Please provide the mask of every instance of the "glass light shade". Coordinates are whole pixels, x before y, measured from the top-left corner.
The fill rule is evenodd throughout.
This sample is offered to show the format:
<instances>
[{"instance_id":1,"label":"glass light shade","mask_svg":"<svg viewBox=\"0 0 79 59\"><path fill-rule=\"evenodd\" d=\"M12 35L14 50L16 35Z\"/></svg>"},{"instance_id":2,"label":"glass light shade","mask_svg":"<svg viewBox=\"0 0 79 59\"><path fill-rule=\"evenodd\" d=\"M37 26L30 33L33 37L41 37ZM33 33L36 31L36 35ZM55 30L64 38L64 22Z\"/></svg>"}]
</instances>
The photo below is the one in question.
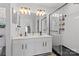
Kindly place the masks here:
<instances>
[{"instance_id":1,"label":"glass light shade","mask_svg":"<svg viewBox=\"0 0 79 59\"><path fill-rule=\"evenodd\" d=\"M27 11L29 15L31 14L30 11L30 9L27 10Z\"/></svg>"},{"instance_id":2,"label":"glass light shade","mask_svg":"<svg viewBox=\"0 0 79 59\"><path fill-rule=\"evenodd\" d=\"M45 14L45 10L38 9L36 13L37 16L44 16Z\"/></svg>"},{"instance_id":3,"label":"glass light shade","mask_svg":"<svg viewBox=\"0 0 79 59\"><path fill-rule=\"evenodd\" d=\"M29 14L30 16L30 8L21 7L19 10L20 13L24 15Z\"/></svg>"},{"instance_id":4,"label":"glass light shade","mask_svg":"<svg viewBox=\"0 0 79 59\"><path fill-rule=\"evenodd\" d=\"M24 9L20 8L19 11L21 14L24 14Z\"/></svg>"},{"instance_id":5,"label":"glass light shade","mask_svg":"<svg viewBox=\"0 0 79 59\"><path fill-rule=\"evenodd\" d=\"M45 14L45 12L43 10L41 15L44 16Z\"/></svg>"},{"instance_id":6,"label":"glass light shade","mask_svg":"<svg viewBox=\"0 0 79 59\"><path fill-rule=\"evenodd\" d=\"M24 14L27 14L28 13L26 9L24 10Z\"/></svg>"},{"instance_id":7,"label":"glass light shade","mask_svg":"<svg viewBox=\"0 0 79 59\"><path fill-rule=\"evenodd\" d=\"M38 11L37 11L36 14L38 17L40 12Z\"/></svg>"}]
</instances>

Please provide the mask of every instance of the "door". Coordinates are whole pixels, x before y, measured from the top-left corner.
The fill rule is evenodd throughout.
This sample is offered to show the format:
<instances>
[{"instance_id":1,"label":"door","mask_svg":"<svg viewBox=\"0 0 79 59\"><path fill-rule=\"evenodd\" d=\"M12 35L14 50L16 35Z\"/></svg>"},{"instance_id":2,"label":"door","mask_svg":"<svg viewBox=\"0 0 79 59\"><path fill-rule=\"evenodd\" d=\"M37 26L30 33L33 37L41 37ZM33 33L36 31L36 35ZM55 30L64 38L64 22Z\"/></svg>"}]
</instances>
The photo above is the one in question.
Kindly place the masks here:
<instances>
[{"instance_id":1,"label":"door","mask_svg":"<svg viewBox=\"0 0 79 59\"><path fill-rule=\"evenodd\" d=\"M24 45L22 41L24 41L19 39L20 40L15 39L17 40L13 40L12 43L12 55L15 56L23 56Z\"/></svg>"},{"instance_id":2,"label":"door","mask_svg":"<svg viewBox=\"0 0 79 59\"><path fill-rule=\"evenodd\" d=\"M43 49L43 53L52 52L52 38L48 38L50 37L46 38L43 38L44 45Z\"/></svg>"},{"instance_id":3,"label":"door","mask_svg":"<svg viewBox=\"0 0 79 59\"><path fill-rule=\"evenodd\" d=\"M35 44L34 48L35 46L35 55L43 54L42 53L43 48L44 44L43 46L43 42L42 38L35 38L34 42L35 40L34 46Z\"/></svg>"},{"instance_id":4,"label":"door","mask_svg":"<svg viewBox=\"0 0 79 59\"><path fill-rule=\"evenodd\" d=\"M34 39L32 38L30 38L22 41L24 41L24 56L31 56L35 54L34 50L35 48L34 43Z\"/></svg>"}]
</instances>

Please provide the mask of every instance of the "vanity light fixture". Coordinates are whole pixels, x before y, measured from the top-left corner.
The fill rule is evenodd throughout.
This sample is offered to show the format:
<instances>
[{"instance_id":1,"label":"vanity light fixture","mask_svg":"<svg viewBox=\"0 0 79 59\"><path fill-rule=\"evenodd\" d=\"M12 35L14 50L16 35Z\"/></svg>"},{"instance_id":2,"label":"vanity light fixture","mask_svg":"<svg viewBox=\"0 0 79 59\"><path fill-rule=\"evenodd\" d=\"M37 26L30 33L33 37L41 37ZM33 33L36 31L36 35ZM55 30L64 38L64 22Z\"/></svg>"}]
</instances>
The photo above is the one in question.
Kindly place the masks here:
<instances>
[{"instance_id":1,"label":"vanity light fixture","mask_svg":"<svg viewBox=\"0 0 79 59\"><path fill-rule=\"evenodd\" d=\"M36 15L39 16L44 16L45 14L45 10L39 9L37 9Z\"/></svg>"},{"instance_id":2,"label":"vanity light fixture","mask_svg":"<svg viewBox=\"0 0 79 59\"><path fill-rule=\"evenodd\" d=\"M25 7L21 7L19 10L19 12L23 15L29 14L30 16L30 8Z\"/></svg>"}]
</instances>

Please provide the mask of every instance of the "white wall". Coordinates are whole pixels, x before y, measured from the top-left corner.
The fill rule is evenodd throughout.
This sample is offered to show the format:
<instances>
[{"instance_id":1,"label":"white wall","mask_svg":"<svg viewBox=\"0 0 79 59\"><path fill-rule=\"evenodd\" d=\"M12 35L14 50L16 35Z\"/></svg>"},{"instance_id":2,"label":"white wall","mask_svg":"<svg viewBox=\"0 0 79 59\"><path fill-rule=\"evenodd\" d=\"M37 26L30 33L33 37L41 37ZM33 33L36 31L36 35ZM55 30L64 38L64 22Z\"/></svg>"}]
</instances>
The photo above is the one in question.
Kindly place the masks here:
<instances>
[{"instance_id":1,"label":"white wall","mask_svg":"<svg viewBox=\"0 0 79 59\"><path fill-rule=\"evenodd\" d=\"M5 35L6 37L5 33L6 35L5 31L5 28L0 28L0 35L3 35L3 37L0 37L0 47L6 46L6 40Z\"/></svg>"},{"instance_id":2,"label":"white wall","mask_svg":"<svg viewBox=\"0 0 79 59\"><path fill-rule=\"evenodd\" d=\"M5 29L5 33L6 45L6 55L11 55L11 46L10 33L10 4L6 3L2 3L4 4L0 4L0 8L1 7L6 9L5 17L6 15L5 20L6 25Z\"/></svg>"},{"instance_id":3,"label":"white wall","mask_svg":"<svg viewBox=\"0 0 79 59\"><path fill-rule=\"evenodd\" d=\"M75 51L79 53L79 25L78 27L79 23L79 5L77 4L70 4L72 5L67 5L69 6L65 8L68 9L66 11L67 17L65 21L66 22L64 35L63 36L63 40L62 38L63 45L64 45ZM68 13L67 14L67 12L68 12Z\"/></svg>"},{"instance_id":4,"label":"white wall","mask_svg":"<svg viewBox=\"0 0 79 59\"><path fill-rule=\"evenodd\" d=\"M2 4L0 7L0 26L1 24L6 25L6 21L5 23L6 19L6 8L4 7L3 6ZM0 28L0 35L2 35L2 37L0 37L0 47L2 47L6 45L5 39L6 41L5 36L6 32L5 34L5 28Z\"/></svg>"},{"instance_id":5,"label":"white wall","mask_svg":"<svg viewBox=\"0 0 79 59\"><path fill-rule=\"evenodd\" d=\"M79 4L67 4L67 5L57 11L59 13L66 14L67 16L65 19L65 30L63 34L62 35L62 39L59 39L63 41L61 43L65 46L71 49L72 50L77 52L78 54L79 52L79 25L78 27L79 23Z\"/></svg>"}]
</instances>

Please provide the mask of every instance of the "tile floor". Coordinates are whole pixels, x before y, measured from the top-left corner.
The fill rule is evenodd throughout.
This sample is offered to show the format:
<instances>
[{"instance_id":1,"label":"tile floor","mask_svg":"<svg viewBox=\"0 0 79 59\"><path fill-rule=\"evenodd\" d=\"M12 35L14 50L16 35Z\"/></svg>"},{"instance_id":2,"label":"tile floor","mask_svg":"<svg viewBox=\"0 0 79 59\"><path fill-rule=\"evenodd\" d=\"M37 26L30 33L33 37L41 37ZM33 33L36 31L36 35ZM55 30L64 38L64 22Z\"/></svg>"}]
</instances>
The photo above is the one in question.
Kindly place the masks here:
<instances>
[{"instance_id":1,"label":"tile floor","mask_svg":"<svg viewBox=\"0 0 79 59\"><path fill-rule=\"evenodd\" d=\"M53 51L52 53L48 54L48 56L57 56Z\"/></svg>"},{"instance_id":2,"label":"tile floor","mask_svg":"<svg viewBox=\"0 0 79 59\"><path fill-rule=\"evenodd\" d=\"M53 53L49 56L58 56L54 53Z\"/></svg>"}]
</instances>

